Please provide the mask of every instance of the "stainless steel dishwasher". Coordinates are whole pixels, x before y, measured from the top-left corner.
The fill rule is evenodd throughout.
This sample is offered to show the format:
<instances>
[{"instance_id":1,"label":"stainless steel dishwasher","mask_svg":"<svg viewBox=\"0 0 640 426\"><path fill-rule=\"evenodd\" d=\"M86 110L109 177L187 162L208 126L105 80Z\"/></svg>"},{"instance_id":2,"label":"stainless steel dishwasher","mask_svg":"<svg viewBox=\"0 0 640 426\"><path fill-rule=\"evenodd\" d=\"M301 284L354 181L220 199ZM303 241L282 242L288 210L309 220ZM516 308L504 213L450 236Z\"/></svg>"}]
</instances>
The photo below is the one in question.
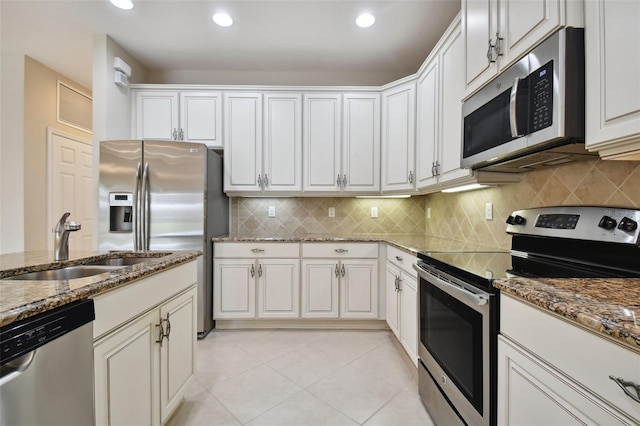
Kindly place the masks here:
<instances>
[{"instance_id":1,"label":"stainless steel dishwasher","mask_svg":"<svg viewBox=\"0 0 640 426\"><path fill-rule=\"evenodd\" d=\"M93 299L74 302L0 328L0 424L4 426L23 425L62 425L66 426L94 424L93 371L93 321L95 317Z\"/></svg>"}]
</instances>

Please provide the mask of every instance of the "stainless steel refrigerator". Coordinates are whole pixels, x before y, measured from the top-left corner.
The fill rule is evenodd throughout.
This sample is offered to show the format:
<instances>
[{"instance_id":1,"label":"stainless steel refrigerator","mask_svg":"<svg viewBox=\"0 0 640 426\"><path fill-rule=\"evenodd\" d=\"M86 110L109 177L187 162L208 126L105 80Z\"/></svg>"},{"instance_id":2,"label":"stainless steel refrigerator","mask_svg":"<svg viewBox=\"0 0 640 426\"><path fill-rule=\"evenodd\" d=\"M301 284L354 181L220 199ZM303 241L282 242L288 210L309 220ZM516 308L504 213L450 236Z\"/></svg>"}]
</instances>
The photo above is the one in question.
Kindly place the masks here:
<instances>
[{"instance_id":1,"label":"stainless steel refrigerator","mask_svg":"<svg viewBox=\"0 0 640 426\"><path fill-rule=\"evenodd\" d=\"M213 328L212 297L212 237L228 234L229 224L228 198L223 192L222 157L202 144L181 142L141 140L124 141L104 141L100 143L99 214L99 245L101 251L148 251L202 250L205 255L198 258L198 337L203 337Z\"/></svg>"}]
</instances>

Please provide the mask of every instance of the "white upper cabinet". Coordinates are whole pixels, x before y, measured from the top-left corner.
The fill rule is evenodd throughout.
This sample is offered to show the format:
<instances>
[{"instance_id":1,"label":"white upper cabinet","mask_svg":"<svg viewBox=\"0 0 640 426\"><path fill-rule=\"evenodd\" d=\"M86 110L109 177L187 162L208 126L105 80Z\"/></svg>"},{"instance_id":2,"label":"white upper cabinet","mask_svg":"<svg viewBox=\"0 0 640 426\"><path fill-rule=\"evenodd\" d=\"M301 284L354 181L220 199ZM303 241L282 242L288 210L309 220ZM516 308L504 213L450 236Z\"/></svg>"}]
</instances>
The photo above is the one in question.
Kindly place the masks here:
<instances>
[{"instance_id":1,"label":"white upper cabinet","mask_svg":"<svg viewBox=\"0 0 640 426\"><path fill-rule=\"evenodd\" d=\"M134 110L135 116L133 137L139 139L155 139L183 141L204 143L211 148L222 148L222 133L221 92L185 91L152 91L142 90L135 92L135 106Z\"/></svg>"},{"instance_id":2,"label":"white upper cabinet","mask_svg":"<svg viewBox=\"0 0 640 426\"><path fill-rule=\"evenodd\" d=\"M342 154L343 188L344 192L368 192L380 190L380 96L376 94L345 94L343 98L344 102L343 117L343 141Z\"/></svg>"},{"instance_id":3,"label":"white upper cabinet","mask_svg":"<svg viewBox=\"0 0 640 426\"><path fill-rule=\"evenodd\" d=\"M245 191L258 192L262 190L262 93L227 93L225 97L225 139L224 172L225 176L224 185L225 192L230 191Z\"/></svg>"},{"instance_id":4,"label":"white upper cabinet","mask_svg":"<svg viewBox=\"0 0 640 426\"><path fill-rule=\"evenodd\" d=\"M304 96L303 140L304 148L304 168L304 191L334 192L339 191L342 187L341 152L341 119L342 115L341 102L342 98L341 94L316 94Z\"/></svg>"},{"instance_id":5,"label":"white upper cabinet","mask_svg":"<svg viewBox=\"0 0 640 426\"><path fill-rule=\"evenodd\" d=\"M586 147L591 150L597 150L602 158L640 160L640 28L639 24L640 10L640 2L621 0L616 1L590 0L585 3L586 102Z\"/></svg>"},{"instance_id":6,"label":"white upper cabinet","mask_svg":"<svg viewBox=\"0 0 640 426\"><path fill-rule=\"evenodd\" d=\"M465 78L465 97L474 92L529 51L533 47L564 25L582 27L584 23L582 8L584 3L579 0L462 0L462 30L464 42Z\"/></svg>"},{"instance_id":7,"label":"white upper cabinet","mask_svg":"<svg viewBox=\"0 0 640 426\"><path fill-rule=\"evenodd\" d=\"M415 120L416 115L415 104L415 82L411 81L383 92L382 121L382 191L409 191L414 189L414 174Z\"/></svg>"},{"instance_id":8,"label":"white upper cabinet","mask_svg":"<svg viewBox=\"0 0 640 426\"><path fill-rule=\"evenodd\" d=\"M344 192L365 193L379 191L379 150L380 144L379 121L379 94L360 93L356 94L308 94L304 96L303 141L304 147L303 186L305 192L325 192L329 193Z\"/></svg>"},{"instance_id":9,"label":"white upper cabinet","mask_svg":"<svg viewBox=\"0 0 640 426\"><path fill-rule=\"evenodd\" d=\"M302 191L302 96L298 94L264 94L264 133L263 170L262 184L265 191L281 192Z\"/></svg>"}]
</instances>

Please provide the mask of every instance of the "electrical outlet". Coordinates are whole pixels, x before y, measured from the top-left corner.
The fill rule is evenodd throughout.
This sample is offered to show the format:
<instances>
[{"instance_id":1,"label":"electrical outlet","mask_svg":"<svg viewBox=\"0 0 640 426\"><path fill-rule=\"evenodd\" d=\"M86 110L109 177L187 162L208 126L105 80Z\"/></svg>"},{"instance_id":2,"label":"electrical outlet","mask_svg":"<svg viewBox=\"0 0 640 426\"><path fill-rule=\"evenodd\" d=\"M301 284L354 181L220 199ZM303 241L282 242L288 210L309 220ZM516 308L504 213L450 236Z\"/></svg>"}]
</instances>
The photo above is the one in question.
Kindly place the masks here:
<instances>
[{"instance_id":1,"label":"electrical outlet","mask_svg":"<svg viewBox=\"0 0 640 426\"><path fill-rule=\"evenodd\" d=\"M275 211L275 206L269 206L268 209L268 217L274 217L276 216Z\"/></svg>"},{"instance_id":2,"label":"electrical outlet","mask_svg":"<svg viewBox=\"0 0 640 426\"><path fill-rule=\"evenodd\" d=\"M431 219L432 217L432 212L430 207L428 207L427 210L427 219Z\"/></svg>"},{"instance_id":3,"label":"electrical outlet","mask_svg":"<svg viewBox=\"0 0 640 426\"><path fill-rule=\"evenodd\" d=\"M485 206L485 219L488 220L493 220L493 207L492 203L486 203Z\"/></svg>"},{"instance_id":4,"label":"electrical outlet","mask_svg":"<svg viewBox=\"0 0 640 426\"><path fill-rule=\"evenodd\" d=\"M377 206L373 206L372 208L371 206L371 210L370 214L371 218L377 218L378 216L378 208Z\"/></svg>"},{"instance_id":5,"label":"electrical outlet","mask_svg":"<svg viewBox=\"0 0 640 426\"><path fill-rule=\"evenodd\" d=\"M331 218L335 217L335 207L329 207L328 210L328 217L332 217Z\"/></svg>"}]
</instances>

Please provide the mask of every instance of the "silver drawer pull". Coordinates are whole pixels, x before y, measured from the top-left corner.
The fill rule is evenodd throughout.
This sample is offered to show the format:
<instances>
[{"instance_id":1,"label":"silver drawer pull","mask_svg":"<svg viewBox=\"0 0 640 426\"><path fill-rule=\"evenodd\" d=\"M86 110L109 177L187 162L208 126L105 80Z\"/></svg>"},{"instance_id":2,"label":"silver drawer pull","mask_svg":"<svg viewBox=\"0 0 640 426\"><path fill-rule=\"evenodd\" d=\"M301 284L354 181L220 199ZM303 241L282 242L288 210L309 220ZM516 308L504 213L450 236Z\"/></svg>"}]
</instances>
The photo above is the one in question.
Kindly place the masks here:
<instances>
[{"instance_id":1,"label":"silver drawer pull","mask_svg":"<svg viewBox=\"0 0 640 426\"><path fill-rule=\"evenodd\" d=\"M403 260L403 258L399 256L395 256L395 257L398 262L402 262Z\"/></svg>"},{"instance_id":2,"label":"silver drawer pull","mask_svg":"<svg viewBox=\"0 0 640 426\"><path fill-rule=\"evenodd\" d=\"M264 249L256 248L255 248L251 250L254 253L261 253L265 251Z\"/></svg>"},{"instance_id":3,"label":"silver drawer pull","mask_svg":"<svg viewBox=\"0 0 640 426\"><path fill-rule=\"evenodd\" d=\"M617 378L610 374L609 378L615 382L624 392L628 396L636 402L640 403L640 385L637 384L631 381L626 381L621 378ZM635 393L635 396L634 394L628 389L632 389Z\"/></svg>"},{"instance_id":4,"label":"silver drawer pull","mask_svg":"<svg viewBox=\"0 0 640 426\"><path fill-rule=\"evenodd\" d=\"M338 253L347 253L348 251L348 249L338 248L340 249L335 249L335 252Z\"/></svg>"}]
</instances>

